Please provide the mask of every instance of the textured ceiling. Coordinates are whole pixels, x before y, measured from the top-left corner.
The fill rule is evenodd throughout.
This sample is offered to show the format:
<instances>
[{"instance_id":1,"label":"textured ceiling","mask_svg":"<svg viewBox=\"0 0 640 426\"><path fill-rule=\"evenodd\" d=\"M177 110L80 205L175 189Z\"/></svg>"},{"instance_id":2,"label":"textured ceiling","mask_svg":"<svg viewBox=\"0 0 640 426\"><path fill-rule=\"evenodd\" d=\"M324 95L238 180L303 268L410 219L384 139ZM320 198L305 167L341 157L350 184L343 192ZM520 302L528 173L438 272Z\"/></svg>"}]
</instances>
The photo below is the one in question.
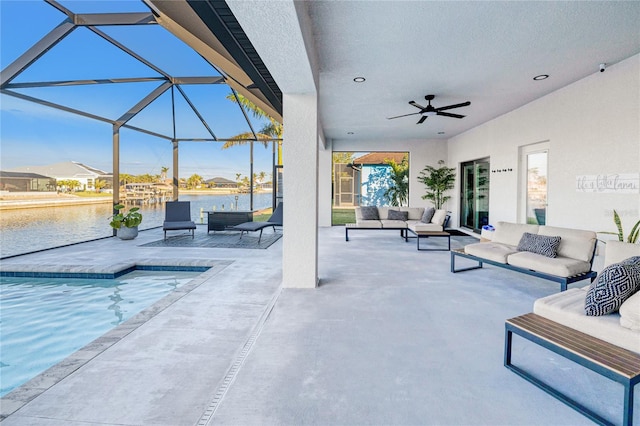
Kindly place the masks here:
<instances>
[{"instance_id":1,"label":"textured ceiling","mask_svg":"<svg viewBox=\"0 0 640 426\"><path fill-rule=\"evenodd\" d=\"M325 135L330 138L395 139L448 138L510 111L591 74L599 72L599 63L614 64L640 52L640 1L581 2L520 2L370 1L315 1L307 3L319 65L319 92L320 112ZM468 116L462 119L430 116L423 124L417 125L419 115L390 120L386 117L418 112L407 102L413 100L424 106L427 93L437 96L432 104L437 107L471 100L471 106L447 111ZM533 76L549 73L550 79L533 82ZM354 84L353 77L364 76L367 82Z\"/></svg>"}]
</instances>

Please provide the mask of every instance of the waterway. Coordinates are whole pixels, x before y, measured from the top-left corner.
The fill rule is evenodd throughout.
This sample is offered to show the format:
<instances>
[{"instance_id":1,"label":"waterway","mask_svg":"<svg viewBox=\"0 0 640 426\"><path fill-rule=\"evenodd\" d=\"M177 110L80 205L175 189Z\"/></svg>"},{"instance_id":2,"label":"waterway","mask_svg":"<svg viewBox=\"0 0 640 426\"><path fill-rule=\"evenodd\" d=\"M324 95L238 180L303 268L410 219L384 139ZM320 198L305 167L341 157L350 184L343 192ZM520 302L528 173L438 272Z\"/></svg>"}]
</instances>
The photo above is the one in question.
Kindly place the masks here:
<instances>
[{"instance_id":1,"label":"waterway","mask_svg":"<svg viewBox=\"0 0 640 426\"><path fill-rule=\"evenodd\" d=\"M0 211L0 257L4 257L113 235L109 223L111 213L111 202L102 204L94 204L71 206L60 206ZM250 204L249 194L238 194L236 203L236 195L189 195L180 195L180 201L191 201L191 219L197 223L207 224L207 211L216 210L249 210ZM161 226L164 219L164 204L140 205L143 220L140 230ZM272 204L272 193L259 193L254 195L253 210L270 208ZM200 213L202 208L204 212L202 219Z\"/></svg>"}]
</instances>

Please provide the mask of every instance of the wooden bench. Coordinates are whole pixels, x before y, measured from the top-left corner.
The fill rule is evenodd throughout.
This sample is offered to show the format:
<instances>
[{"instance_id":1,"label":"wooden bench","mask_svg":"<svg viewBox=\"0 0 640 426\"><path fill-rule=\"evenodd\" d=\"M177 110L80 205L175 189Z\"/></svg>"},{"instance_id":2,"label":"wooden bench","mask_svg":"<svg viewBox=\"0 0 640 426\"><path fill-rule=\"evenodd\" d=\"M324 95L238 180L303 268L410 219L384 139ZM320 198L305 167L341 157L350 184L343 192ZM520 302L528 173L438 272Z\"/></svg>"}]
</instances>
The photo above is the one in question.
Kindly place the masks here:
<instances>
[{"instance_id":1,"label":"wooden bench","mask_svg":"<svg viewBox=\"0 0 640 426\"><path fill-rule=\"evenodd\" d=\"M588 408L545 383L528 372L517 367L512 364L512 337L513 333L518 335L579 364L599 374L622 384L624 388L624 400L623 425L631 426L633 422L634 386L640 382L640 354L619 347L532 313L506 320L505 327L504 365L509 369L599 424L608 425L613 424Z\"/></svg>"}]
</instances>

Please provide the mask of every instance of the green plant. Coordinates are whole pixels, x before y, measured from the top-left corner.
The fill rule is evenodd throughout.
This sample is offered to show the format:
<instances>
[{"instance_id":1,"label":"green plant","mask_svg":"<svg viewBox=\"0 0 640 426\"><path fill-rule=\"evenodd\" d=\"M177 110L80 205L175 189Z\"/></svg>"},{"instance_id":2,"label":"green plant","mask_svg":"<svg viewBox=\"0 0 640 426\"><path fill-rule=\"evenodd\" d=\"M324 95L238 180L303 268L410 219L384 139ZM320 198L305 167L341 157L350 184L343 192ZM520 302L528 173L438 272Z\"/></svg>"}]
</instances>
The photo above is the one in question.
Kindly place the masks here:
<instances>
[{"instance_id":1,"label":"green plant","mask_svg":"<svg viewBox=\"0 0 640 426\"><path fill-rule=\"evenodd\" d=\"M121 212L125 207L123 204L118 204L114 206L114 210L119 212L110 217L112 219L109 224L113 229L119 229L123 226L129 228L133 228L139 225L142 221L142 215L139 211L138 207L131 207L127 213Z\"/></svg>"},{"instance_id":2,"label":"green plant","mask_svg":"<svg viewBox=\"0 0 640 426\"><path fill-rule=\"evenodd\" d=\"M599 233L617 235L620 242L625 242L624 234L622 226L621 220L616 210L613 210L613 214L614 222L619 232L606 232L604 231ZM638 220L632 228L629 234L626 239L626 242L634 244L639 242L640 232L640 220Z\"/></svg>"},{"instance_id":3,"label":"green plant","mask_svg":"<svg viewBox=\"0 0 640 426\"><path fill-rule=\"evenodd\" d=\"M408 201L408 181L409 167L407 154L405 155L400 163L396 163L394 159L388 159L384 162L389 165L391 169L390 178L391 181L389 187L384 193L384 197L389 201L392 206L404 206Z\"/></svg>"},{"instance_id":4,"label":"green plant","mask_svg":"<svg viewBox=\"0 0 640 426\"><path fill-rule=\"evenodd\" d=\"M451 197L443 195L445 192L453 188L457 169L446 167L444 160L439 160L437 164L441 167L436 168L432 166L427 166L422 170L417 178L419 182L423 183L427 187L426 194L421 197L424 199L432 201L436 209L441 209L442 207Z\"/></svg>"}]
</instances>

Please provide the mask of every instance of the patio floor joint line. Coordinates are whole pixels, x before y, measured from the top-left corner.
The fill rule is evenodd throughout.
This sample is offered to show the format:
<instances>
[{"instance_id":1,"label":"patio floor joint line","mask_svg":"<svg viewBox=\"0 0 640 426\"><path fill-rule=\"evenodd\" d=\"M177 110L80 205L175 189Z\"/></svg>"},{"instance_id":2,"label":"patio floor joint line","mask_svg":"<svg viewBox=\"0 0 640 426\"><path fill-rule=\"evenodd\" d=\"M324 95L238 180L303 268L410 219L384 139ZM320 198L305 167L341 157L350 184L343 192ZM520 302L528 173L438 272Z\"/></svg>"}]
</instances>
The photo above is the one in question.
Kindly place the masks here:
<instances>
[{"instance_id":1,"label":"patio floor joint line","mask_svg":"<svg viewBox=\"0 0 640 426\"><path fill-rule=\"evenodd\" d=\"M216 391L212 400L199 420L196 424L198 426L209 426L212 422L213 417L223 399L236 378L241 368L261 333L268 318L273 310L281 292L282 288L281 286L275 293L264 310L258 322L254 327L247 340L230 366Z\"/></svg>"}]
</instances>

